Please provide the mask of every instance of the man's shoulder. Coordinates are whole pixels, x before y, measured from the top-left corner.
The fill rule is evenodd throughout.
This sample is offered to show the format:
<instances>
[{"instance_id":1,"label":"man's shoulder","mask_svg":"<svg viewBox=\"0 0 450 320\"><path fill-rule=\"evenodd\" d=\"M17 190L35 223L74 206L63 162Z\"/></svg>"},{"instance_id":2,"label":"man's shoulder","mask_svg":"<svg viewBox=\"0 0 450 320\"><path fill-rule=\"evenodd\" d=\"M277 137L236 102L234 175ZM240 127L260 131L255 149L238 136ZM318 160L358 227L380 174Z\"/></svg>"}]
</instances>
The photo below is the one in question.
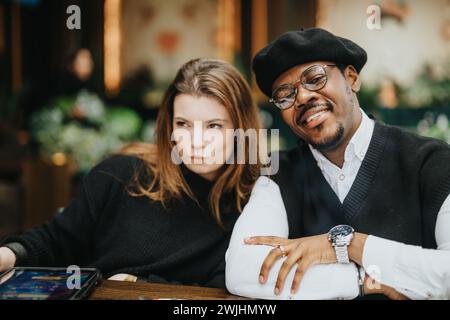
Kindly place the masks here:
<instances>
[{"instance_id":1,"label":"man's shoulder","mask_svg":"<svg viewBox=\"0 0 450 320\"><path fill-rule=\"evenodd\" d=\"M274 175L274 180L278 183L282 184L289 183L299 178L299 168L304 158L305 150L304 151L305 145L299 144L298 146L290 149L277 151L275 155L273 151L271 156L273 161L274 156L277 156L279 165L278 167L278 171L276 175Z\"/></svg>"},{"instance_id":2,"label":"man's shoulder","mask_svg":"<svg viewBox=\"0 0 450 320\"><path fill-rule=\"evenodd\" d=\"M387 130L387 148L384 153L392 161L399 161L402 170L410 170L420 175L422 181L428 183L448 186L450 179L450 148L449 144L443 141L428 137L421 136L413 132L400 128L391 126L383 125L383 129ZM448 187L443 188L448 190Z\"/></svg>"},{"instance_id":3,"label":"man's shoulder","mask_svg":"<svg viewBox=\"0 0 450 320\"><path fill-rule=\"evenodd\" d=\"M280 162L288 165L291 164L296 164L301 158L301 154L304 150L305 146L307 147L307 143L299 143L297 146L289 149L277 151Z\"/></svg>"},{"instance_id":4,"label":"man's shoulder","mask_svg":"<svg viewBox=\"0 0 450 320\"><path fill-rule=\"evenodd\" d=\"M384 124L377 123L378 126L387 133L388 143L394 147L411 153L412 155L421 157L425 156L427 157L436 153L442 156L450 157L450 145L444 141L433 138L420 135L417 133L406 129Z\"/></svg>"}]
</instances>

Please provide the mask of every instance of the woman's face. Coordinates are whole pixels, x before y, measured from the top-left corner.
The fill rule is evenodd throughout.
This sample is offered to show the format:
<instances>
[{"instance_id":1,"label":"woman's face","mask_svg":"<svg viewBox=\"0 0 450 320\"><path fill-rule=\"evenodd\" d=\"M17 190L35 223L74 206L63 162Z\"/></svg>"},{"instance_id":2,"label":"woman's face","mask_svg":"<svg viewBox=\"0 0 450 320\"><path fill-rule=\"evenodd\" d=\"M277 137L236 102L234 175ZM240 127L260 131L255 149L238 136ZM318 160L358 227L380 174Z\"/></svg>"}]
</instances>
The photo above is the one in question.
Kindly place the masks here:
<instances>
[{"instance_id":1,"label":"woman's face","mask_svg":"<svg viewBox=\"0 0 450 320\"><path fill-rule=\"evenodd\" d=\"M216 100L208 97L200 97L187 94L180 94L175 97L174 104L173 130L172 138L176 143L176 147L182 161L187 168L192 171L209 180L214 180L217 176L220 169L231 155L234 147L233 138L233 131L234 127L229 114L225 107Z\"/></svg>"}]
</instances>

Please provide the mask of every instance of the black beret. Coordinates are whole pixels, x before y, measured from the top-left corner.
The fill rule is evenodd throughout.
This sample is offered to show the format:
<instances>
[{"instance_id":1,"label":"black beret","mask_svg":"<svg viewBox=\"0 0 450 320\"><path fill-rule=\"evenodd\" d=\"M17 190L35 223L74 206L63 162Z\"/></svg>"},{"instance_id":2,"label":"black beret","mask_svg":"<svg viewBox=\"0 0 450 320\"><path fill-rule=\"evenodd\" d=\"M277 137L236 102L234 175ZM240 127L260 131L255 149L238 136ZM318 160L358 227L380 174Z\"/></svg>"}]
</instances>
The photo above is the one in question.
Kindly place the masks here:
<instances>
[{"instance_id":1,"label":"black beret","mask_svg":"<svg viewBox=\"0 0 450 320\"><path fill-rule=\"evenodd\" d=\"M348 39L336 36L326 30L318 28L311 28L309 29L286 32L258 52L254 58L252 67L255 74L257 83L262 92L270 97L272 92L272 85L281 74L294 66L313 61L329 61L346 65L353 65L359 74L367 59L367 55L364 49Z\"/></svg>"}]
</instances>

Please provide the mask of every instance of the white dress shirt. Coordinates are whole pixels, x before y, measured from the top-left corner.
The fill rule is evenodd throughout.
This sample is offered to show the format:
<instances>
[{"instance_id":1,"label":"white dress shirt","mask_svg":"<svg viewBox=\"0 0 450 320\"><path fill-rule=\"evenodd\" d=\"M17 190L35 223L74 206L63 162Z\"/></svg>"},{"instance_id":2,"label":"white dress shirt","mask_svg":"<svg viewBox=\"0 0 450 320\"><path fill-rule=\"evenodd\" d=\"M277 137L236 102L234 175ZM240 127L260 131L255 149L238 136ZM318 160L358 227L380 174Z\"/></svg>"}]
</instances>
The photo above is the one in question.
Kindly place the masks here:
<instances>
[{"instance_id":1,"label":"white dress shirt","mask_svg":"<svg viewBox=\"0 0 450 320\"><path fill-rule=\"evenodd\" d=\"M263 285L258 282L260 268L266 256L273 247L267 246L246 245L243 241L246 237L260 235L270 235L288 238L287 216L278 186L266 177L260 177L255 185L248 203L244 209L234 228L229 247L226 254L226 282L228 290L233 293L244 296L267 299L351 299L357 297L358 293L357 269L354 263L344 264L314 265L306 272L297 293L293 295L289 291L295 271L294 267L286 278L284 290L278 297L273 293L279 269L285 258L278 260L271 270L267 283ZM450 194L442 205L437 218L435 232L437 250L426 249L369 235L366 241L363 253L363 266L367 273L382 283L413 299L450 299ZM346 149L342 169L336 166L314 148L310 147L314 157L325 178L343 203L353 183L366 153L373 134L374 123L361 109L362 121Z\"/></svg>"},{"instance_id":2,"label":"white dress shirt","mask_svg":"<svg viewBox=\"0 0 450 320\"><path fill-rule=\"evenodd\" d=\"M355 179L363 161L369 147L370 141L373 134L375 124L373 120L371 119L361 110L362 116L361 124L349 142L344 154L344 161L342 169L331 162L319 151L309 145L311 151L323 175L342 203L347 195Z\"/></svg>"}]
</instances>

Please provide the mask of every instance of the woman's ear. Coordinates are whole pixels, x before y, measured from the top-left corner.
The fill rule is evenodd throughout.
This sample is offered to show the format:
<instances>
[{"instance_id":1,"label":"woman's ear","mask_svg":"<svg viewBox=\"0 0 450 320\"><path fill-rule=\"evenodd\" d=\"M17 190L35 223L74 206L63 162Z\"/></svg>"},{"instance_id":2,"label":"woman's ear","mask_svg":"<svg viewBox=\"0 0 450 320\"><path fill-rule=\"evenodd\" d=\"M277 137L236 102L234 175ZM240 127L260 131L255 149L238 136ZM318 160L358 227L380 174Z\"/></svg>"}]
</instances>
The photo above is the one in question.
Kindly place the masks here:
<instances>
[{"instance_id":1,"label":"woman's ear","mask_svg":"<svg viewBox=\"0 0 450 320\"><path fill-rule=\"evenodd\" d=\"M345 79L352 90L355 93L359 91L361 87L361 80L358 73L355 68L351 65L347 66L344 72Z\"/></svg>"}]
</instances>

